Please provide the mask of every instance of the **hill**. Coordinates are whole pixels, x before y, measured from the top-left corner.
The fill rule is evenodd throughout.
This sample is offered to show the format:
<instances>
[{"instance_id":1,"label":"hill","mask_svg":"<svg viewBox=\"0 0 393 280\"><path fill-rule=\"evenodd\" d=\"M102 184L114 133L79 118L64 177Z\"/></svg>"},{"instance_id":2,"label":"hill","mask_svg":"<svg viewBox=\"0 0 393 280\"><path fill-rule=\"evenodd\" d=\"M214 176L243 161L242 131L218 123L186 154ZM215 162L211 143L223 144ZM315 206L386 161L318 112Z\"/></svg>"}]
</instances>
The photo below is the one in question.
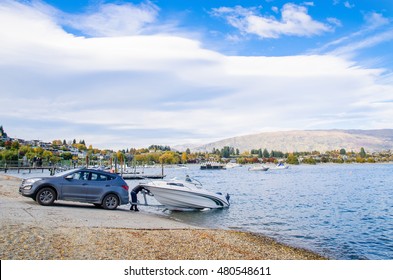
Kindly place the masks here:
<instances>
[{"instance_id":1,"label":"hill","mask_svg":"<svg viewBox=\"0 0 393 280\"><path fill-rule=\"evenodd\" d=\"M375 152L393 149L393 129L382 129L380 130L306 130L292 131L270 132L264 132L256 134L234 137L203 145L190 147L191 151L204 151L211 152L213 148L220 149L226 146L233 147L240 150L240 152L249 151L252 149L265 149L285 152L308 151L318 151L322 152L334 150L344 149L357 152L363 147L368 152Z\"/></svg>"}]
</instances>

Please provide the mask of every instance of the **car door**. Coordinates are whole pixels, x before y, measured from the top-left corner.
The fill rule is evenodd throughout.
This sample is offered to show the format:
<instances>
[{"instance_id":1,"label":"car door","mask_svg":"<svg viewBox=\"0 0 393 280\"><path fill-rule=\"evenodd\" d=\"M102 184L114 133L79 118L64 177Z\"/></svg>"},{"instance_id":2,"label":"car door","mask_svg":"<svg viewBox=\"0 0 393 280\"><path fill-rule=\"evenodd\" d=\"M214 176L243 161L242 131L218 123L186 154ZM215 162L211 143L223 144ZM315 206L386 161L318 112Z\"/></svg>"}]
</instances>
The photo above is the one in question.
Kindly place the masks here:
<instances>
[{"instance_id":1,"label":"car door","mask_svg":"<svg viewBox=\"0 0 393 280\"><path fill-rule=\"evenodd\" d=\"M62 199L65 200L78 201L85 202L87 199L87 194L90 172L86 171L78 171L72 174L71 174L66 177L62 186Z\"/></svg>"},{"instance_id":2,"label":"car door","mask_svg":"<svg viewBox=\"0 0 393 280\"><path fill-rule=\"evenodd\" d=\"M111 185L111 177L97 172L91 172L90 180L89 180L88 184L86 200L89 202L99 202L103 196L109 189Z\"/></svg>"}]
</instances>

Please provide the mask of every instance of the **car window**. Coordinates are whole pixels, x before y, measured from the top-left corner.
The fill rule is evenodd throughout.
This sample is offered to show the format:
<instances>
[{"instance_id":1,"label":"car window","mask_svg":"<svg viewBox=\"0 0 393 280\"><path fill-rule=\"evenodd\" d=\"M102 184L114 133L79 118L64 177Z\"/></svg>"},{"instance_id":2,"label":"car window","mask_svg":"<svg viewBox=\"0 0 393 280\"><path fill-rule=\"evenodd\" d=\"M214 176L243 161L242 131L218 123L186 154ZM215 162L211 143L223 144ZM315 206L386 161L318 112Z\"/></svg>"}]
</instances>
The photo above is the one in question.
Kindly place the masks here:
<instances>
[{"instance_id":1,"label":"car window","mask_svg":"<svg viewBox=\"0 0 393 280\"><path fill-rule=\"evenodd\" d=\"M91 173L91 179L89 180L98 181L99 181L99 174L93 173Z\"/></svg>"},{"instance_id":2,"label":"car window","mask_svg":"<svg viewBox=\"0 0 393 280\"><path fill-rule=\"evenodd\" d=\"M94 181L105 181L107 180L106 176L101 174L95 173L93 172L91 175L91 180Z\"/></svg>"},{"instance_id":3,"label":"car window","mask_svg":"<svg viewBox=\"0 0 393 280\"><path fill-rule=\"evenodd\" d=\"M115 178L113 177L108 175L100 174L92 172L91 175L91 179L89 180L98 181L105 181L112 180Z\"/></svg>"},{"instance_id":4,"label":"car window","mask_svg":"<svg viewBox=\"0 0 393 280\"><path fill-rule=\"evenodd\" d=\"M79 171L81 172L77 172L73 174L73 179L80 180L88 180L89 172L83 171Z\"/></svg>"}]
</instances>

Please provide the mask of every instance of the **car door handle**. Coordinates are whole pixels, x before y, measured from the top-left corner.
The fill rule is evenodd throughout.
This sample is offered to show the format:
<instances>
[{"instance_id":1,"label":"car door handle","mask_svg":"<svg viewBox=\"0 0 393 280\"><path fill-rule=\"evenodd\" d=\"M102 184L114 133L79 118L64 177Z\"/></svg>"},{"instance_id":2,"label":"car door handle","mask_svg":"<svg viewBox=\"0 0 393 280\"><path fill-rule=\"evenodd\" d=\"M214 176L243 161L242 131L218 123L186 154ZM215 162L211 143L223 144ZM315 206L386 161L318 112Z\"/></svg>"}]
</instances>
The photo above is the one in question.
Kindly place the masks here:
<instances>
[{"instance_id":1,"label":"car door handle","mask_svg":"<svg viewBox=\"0 0 393 280\"><path fill-rule=\"evenodd\" d=\"M110 187L110 185L106 185L105 187Z\"/></svg>"},{"instance_id":2,"label":"car door handle","mask_svg":"<svg viewBox=\"0 0 393 280\"><path fill-rule=\"evenodd\" d=\"M83 186L88 185L87 183L84 183L82 184Z\"/></svg>"}]
</instances>

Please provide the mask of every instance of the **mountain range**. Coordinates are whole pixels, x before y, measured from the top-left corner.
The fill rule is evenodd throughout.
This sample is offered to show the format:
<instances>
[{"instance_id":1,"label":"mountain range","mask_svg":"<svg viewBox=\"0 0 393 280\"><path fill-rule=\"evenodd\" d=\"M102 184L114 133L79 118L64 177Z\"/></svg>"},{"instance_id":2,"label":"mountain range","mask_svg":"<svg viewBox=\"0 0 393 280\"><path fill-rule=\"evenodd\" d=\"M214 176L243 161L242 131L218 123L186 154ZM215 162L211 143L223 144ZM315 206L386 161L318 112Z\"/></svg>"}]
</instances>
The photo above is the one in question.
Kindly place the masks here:
<instances>
[{"instance_id":1,"label":"mountain range","mask_svg":"<svg viewBox=\"0 0 393 280\"><path fill-rule=\"evenodd\" d=\"M214 149L221 149L226 146L232 147L239 150L240 152L247 151L254 149L266 149L269 151L273 150L285 152L297 152L318 151L322 152L335 150L339 150L343 148L347 151L359 152L362 147L368 152L378 152L393 149L393 129L380 129L376 130L302 130L290 131L268 132L263 132L256 134L233 137L202 145L196 145L192 147L188 146L193 152L210 152ZM180 150L188 145L173 147Z\"/></svg>"}]
</instances>

